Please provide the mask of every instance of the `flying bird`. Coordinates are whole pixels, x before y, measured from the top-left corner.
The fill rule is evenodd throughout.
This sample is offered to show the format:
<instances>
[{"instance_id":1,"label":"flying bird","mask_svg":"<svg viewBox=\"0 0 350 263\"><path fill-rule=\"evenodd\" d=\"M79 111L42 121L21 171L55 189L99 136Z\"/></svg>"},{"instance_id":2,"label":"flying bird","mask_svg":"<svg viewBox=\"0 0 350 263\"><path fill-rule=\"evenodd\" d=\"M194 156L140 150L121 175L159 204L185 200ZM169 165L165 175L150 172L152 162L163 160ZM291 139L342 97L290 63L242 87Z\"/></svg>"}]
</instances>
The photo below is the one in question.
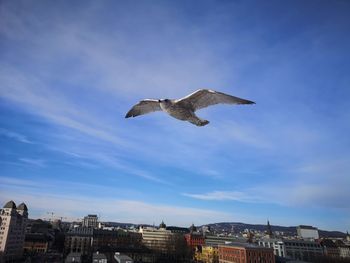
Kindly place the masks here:
<instances>
[{"instance_id":1,"label":"flying bird","mask_svg":"<svg viewBox=\"0 0 350 263\"><path fill-rule=\"evenodd\" d=\"M132 107L126 115L125 118L134 117L157 111L165 111L171 116L179 120L188 121L193 124L199 126L203 126L207 125L210 121L199 118L194 112L198 110L213 105L222 103L223 104L255 104L255 102L247 100L216 91L205 89L201 89L194 92L183 98L179 99L146 99L142 100L138 103Z\"/></svg>"}]
</instances>

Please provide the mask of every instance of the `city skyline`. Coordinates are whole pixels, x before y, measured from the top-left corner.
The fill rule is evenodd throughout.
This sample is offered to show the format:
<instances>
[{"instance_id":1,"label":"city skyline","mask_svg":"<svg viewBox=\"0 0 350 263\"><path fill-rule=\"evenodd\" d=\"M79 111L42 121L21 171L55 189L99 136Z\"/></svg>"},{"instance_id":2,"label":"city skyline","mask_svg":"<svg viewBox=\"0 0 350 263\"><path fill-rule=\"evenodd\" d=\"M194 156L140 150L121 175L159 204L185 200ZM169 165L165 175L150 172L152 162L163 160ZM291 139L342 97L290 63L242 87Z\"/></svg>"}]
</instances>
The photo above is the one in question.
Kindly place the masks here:
<instances>
[{"instance_id":1,"label":"city skyline","mask_svg":"<svg viewBox=\"0 0 350 263\"><path fill-rule=\"evenodd\" d=\"M265 224L268 218L273 225L313 225L326 230L350 231L350 176L350 150L349 55L350 37L348 33L350 3L343 1L285 1L251 2L201 1L200 5L193 1L108 1L104 2L84 1L50 3L43 1L1 1L0 6L0 148L0 203L10 200L27 203L31 218L45 217L50 210L66 218L80 218L87 214L99 214L103 221L157 224L163 220L169 225L190 226L226 221ZM198 127L169 118L166 114L156 113L139 118L124 120L125 114L136 101L146 98L180 98L200 88L208 88L255 101L254 107L222 105L201 110L198 115L211 121L207 127Z\"/></svg>"}]
</instances>

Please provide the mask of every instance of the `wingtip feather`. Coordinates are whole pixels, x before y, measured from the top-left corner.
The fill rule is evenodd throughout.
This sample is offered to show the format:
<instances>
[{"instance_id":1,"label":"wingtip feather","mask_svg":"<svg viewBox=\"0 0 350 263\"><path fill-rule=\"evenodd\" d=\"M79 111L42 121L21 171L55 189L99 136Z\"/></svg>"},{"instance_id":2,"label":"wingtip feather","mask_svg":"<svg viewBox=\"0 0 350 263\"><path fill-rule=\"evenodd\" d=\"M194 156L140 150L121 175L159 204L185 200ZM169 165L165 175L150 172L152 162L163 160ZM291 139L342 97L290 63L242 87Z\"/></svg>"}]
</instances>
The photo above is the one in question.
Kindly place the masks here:
<instances>
[{"instance_id":1,"label":"wingtip feather","mask_svg":"<svg viewBox=\"0 0 350 263\"><path fill-rule=\"evenodd\" d=\"M125 116L125 118L128 118L133 117L132 113L129 111Z\"/></svg>"}]
</instances>

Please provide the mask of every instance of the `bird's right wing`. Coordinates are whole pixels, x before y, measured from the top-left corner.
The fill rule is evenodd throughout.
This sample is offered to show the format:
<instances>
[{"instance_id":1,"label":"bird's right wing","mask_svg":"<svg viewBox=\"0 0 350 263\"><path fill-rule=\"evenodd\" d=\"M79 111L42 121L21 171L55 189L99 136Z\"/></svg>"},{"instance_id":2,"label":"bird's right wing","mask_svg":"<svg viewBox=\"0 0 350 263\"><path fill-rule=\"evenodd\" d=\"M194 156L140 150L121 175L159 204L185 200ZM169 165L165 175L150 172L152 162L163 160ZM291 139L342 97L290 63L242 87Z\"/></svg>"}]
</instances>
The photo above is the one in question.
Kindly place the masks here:
<instances>
[{"instance_id":1,"label":"bird's right wing","mask_svg":"<svg viewBox=\"0 0 350 263\"><path fill-rule=\"evenodd\" d=\"M125 118L134 117L145 114L150 113L156 111L161 111L160 104L158 100L150 99L146 99L141 101L140 102L132 107L128 112L125 117Z\"/></svg>"},{"instance_id":2,"label":"bird's right wing","mask_svg":"<svg viewBox=\"0 0 350 263\"><path fill-rule=\"evenodd\" d=\"M200 89L179 100L178 102L184 102L190 104L193 108L194 111L213 105L221 103L224 104L255 104L255 102L247 100L230 95L221 92L205 89Z\"/></svg>"}]
</instances>

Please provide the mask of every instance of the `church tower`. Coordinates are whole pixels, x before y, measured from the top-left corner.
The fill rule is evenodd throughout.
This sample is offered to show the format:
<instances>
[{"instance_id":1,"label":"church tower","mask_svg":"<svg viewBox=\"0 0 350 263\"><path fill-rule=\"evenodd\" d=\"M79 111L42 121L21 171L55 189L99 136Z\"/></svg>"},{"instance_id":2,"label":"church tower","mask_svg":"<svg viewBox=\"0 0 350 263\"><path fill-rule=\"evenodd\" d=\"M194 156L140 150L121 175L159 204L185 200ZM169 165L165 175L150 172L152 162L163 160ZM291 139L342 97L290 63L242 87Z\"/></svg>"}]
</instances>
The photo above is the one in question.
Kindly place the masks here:
<instances>
[{"instance_id":1,"label":"church tower","mask_svg":"<svg viewBox=\"0 0 350 263\"><path fill-rule=\"evenodd\" d=\"M268 219L267 222L267 231L266 231L268 236L271 238L272 237L273 237L272 229L270 224Z\"/></svg>"}]
</instances>

